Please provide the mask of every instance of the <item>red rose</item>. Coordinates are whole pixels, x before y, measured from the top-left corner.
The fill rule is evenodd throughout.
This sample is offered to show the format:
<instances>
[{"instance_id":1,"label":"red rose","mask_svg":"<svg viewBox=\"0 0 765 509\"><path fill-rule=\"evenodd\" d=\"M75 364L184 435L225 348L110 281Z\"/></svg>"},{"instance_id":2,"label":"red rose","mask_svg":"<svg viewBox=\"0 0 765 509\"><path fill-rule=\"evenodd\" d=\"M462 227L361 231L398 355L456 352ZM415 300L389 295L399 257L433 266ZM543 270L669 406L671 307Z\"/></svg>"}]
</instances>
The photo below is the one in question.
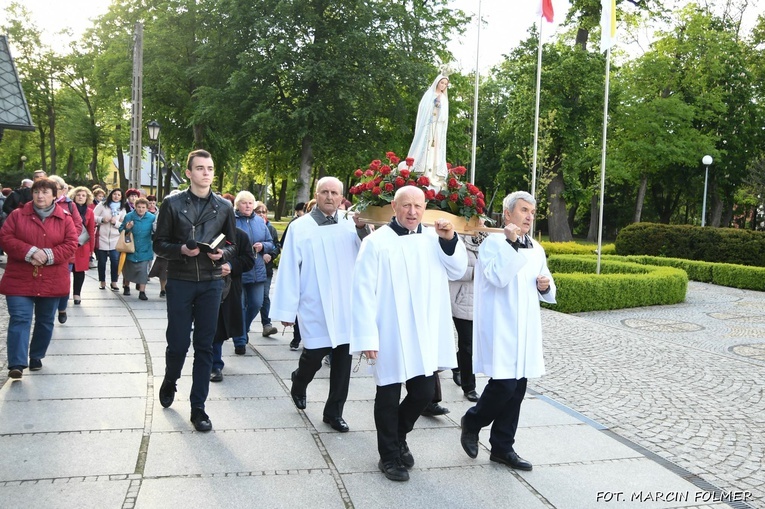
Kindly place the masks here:
<instances>
[{"instance_id":1,"label":"red rose","mask_svg":"<svg viewBox=\"0 0 765 509\"><path fill-rule=\"evenodd\" d=\"M378 196L380 195L382 191L380 187L376 186L372 188L372 194L376 196Z\"/></svg>"},{"instance_id":2,"label":"red rose","mask_svg":"<svg viewBox=\"0 0 765 509\"><path fill-rule=\"evenodd\" d=\"M374 171L371 169L369 169L365 171L364 174L366 177L372 177L374 175Z\"/></svg>"},{"instance_id":3,"label":"red rose","mask_svg":"<svg viewBox=\"0 0 765 509\"><path fill-rule=\"evenodd\" d=\"M429 189L425 191L425 196L426 200L433 200L436 198L436 194L434 190L433 189Z\"/></svg>"},{"instance_id":4,"label":"red rose","mask_svg":"<svg viewBox=\"0 0 765 509\"><path fill-rule=\"evenodd\" d=\"M408 185L412 185L412 186L416 185L416 182L415 181L410 179L411 180L408 180L406 184Z\"/></svg>"},{"instance_id":5,"label":"red rose","mask_svg":"<svg viewBox=\"0 0 765 509\"><path fill-rule=\"evenodd\" d=\"M373 160L370 165L370 168L376 171L380 168L381 164L382 164L380 160Z\"/></svg>"},{"instance_id":6,"label":"red rose","mask_svg":"<svg viewBox=\"0 0 765 509\"><path fill-rule=\"evenodd\" d=\"M391 173L391 167L387 165L385 165L380 168L380 173L383 175L387 175Z\"/></svg>"},{"instance_id":7,"label":"red rose","mask_svg":"<svg viewBox=\"0 0 765 509\"><path fill-rule=\"evenodd\" d=\"M465 167L463 166L459 166L455 168L454 169L454 173L458 175L465 175L467 171Z\"/></svg>"},{"instance_id":8,"label":"red rose","mask_svg":"<svg viewBox=\"0 0 765 509\"><path fill-rule=\"evenodd\" d=\"M393 184L389 183L385 183L384 187L386 192L389 192L393 190L394 188Z\"/></svg>"},{"instance_id":9,"label":"red rose","mask_svg":"<svg viewBox=\"0 0 765 509\"><path fill-rule=\"evenodd\" d=\"M460 187L460 183L454 178L453 177L448 180L448 187L451 188L456 189Z\"/></svg>"},{"instance_id":10,"label":"red rose","mask_svg":"<svg viewBox=\"0 0 765 509\"><path fill-rule=\"evenodd\" d=\"M477 198L476 202L477 208L484 208L485 206L485 202L482 198L478 197Z\"/></svg>"},{"instance_id":11,"label":"red rose","mask_svg":"<svg viewBox=\"0 0 765 509\"><path fill-rule=\"evenodd\" d=\"M478 214L483 214L484 212L483 208L479 207L478 206L476 210Z\"/></svg>"},{"instance_id":12,"label":"red rose","mask_svg":"<svg viewBox=\"0 0 765 509\"><path fill-rule=\"evenodd\" d=\"M425 187L429 186L430 184L429 178L427 176L423 175L418 178L417 183L419 185Z\"/></svg>"},{"instance_id":13,"label":"red rose","mask_svg":"<svg viewBox=\"0 0 765 509\"><path fill-rule=\"evenodd\" d=\"M388 152L386 152L386 158L388 158L390 160L394 158L396 158L396 154L394 152L390 151Z\"/></svg>"},{"instance_id":14,"label":"red rose","mask_svg":"<svg viewBox=\"0 0 765 509\"><path fill-rule=\"evenodd\" d=\"M449 195L449 200L456 203L458 201L459 197L457 193L451 193L453 194Z\"/></svg>"},{"instance_id":15,"label":"red rose","mask_svg":"<svg viewBox=\"0 0 765 509\"><path fill-rule=\"evenodd\" d=\"M440 192L435 195L435 199L438 201L442 201L446 199L446 196Z\"/></svg>"},{"instance_id":16,"label":"red rose","mask_svg":"<svg viewBox=\"0 0 765 509\"><path fill-rule=\"evenodd\" d=\"M402 169L399 173L401 176L402 177L405 179L409 178L410 174L410 171L406 169Z\"/></svg>"},{"instance_id":17,"label":"red rose","mask_svg":"<svg viewBox=\"0 0 765 509\"><path fill-rule=\"evenodd\" d=\"M375 185L379 185L382 181L382 177L378 176L373 180L374 184Z\"/></svg>"},{"instance_id":18,"label":"red rose","mask_svg":"<svg viewBox=\"0 0 765 509\"><path fill-rule=\"evenodd\" d=\"M405 160L406 165L409 167L413 166L414 164L414 158L410 157L407 157Z\"/></svg>"},{"instance_id":19,"label":"red rose","mask_svg":"<svg viewBox=\"0 0 765 509\"><path fill-rule=\"evenodd\" d=\"M355 195L357 190L356 186L352 186L348 191L351 195Z\"/></svg>"},{"instance_id":20,"label":"red rose","mask_svg":"<svg viewBox=\"0 0 765 509\"><path fill-rule=\"evenodd\" d=\"M400 177L397 177L395 180L395 187L400 188L398 187L402 187L405 185L405 181L404 178Z\"/></svg>"},{"instance_id":21,"label":"red rose","mask_svg":"<svg viewBox=\"0 0 765 509\"><path fill-rule=\"evenodd\" d=\"M354 172L354 176L357 178L358 178L362 177L364 173L362 170L358 169Z\"/></svg>"},{"instance_id":22,"label":"red rose","mask_svg":"<svg viewBox=\"0 0 765 509\"><path fill-rule=\"evenodd\" d=\"M463 204L468 207L470 207L473 205L473 201L470 196L466 196L463 201Z\"/></svg>"},{"instance_id":23,"label":"red rose","mask_svg":"<svg viewBox=\"0 0 765 509\"><path fill-rule=\"evenodd\" d=\"M388 159L390 160L390 161L393 166L398 165L399 161L400 163L400 158L394 155Z\"/></svg>"},{"instance_id":24,"label":"red rose","mask_svg":"<svg viewBox=\"0 0 765 509\"><path fill-rule=\"evenodd\" d=\"M483 193L479 191L476 195L477 198L482 199L484 198L484 194Z\"/></svg>"},{"instance_id":25,"label":"red rose","mask_svg":"<svg viewBox=\"0 0 765 509\"><path fill-rule=\"evenodd\" d=\"M451 170L452 168L452 164L447 162L446 167L447 165L447 170Z\"/></svg>"},{"instance_id":26,"label":"red rose","mask_svg":"<svg viewBox=\"0 0 765 509\"><path fill-rule=\"evenodd\" d=\"M468 183L467 186L468 192L472 195L476 195L479 191L477 187L472 184Z\"/></svg>"}]
</instances>

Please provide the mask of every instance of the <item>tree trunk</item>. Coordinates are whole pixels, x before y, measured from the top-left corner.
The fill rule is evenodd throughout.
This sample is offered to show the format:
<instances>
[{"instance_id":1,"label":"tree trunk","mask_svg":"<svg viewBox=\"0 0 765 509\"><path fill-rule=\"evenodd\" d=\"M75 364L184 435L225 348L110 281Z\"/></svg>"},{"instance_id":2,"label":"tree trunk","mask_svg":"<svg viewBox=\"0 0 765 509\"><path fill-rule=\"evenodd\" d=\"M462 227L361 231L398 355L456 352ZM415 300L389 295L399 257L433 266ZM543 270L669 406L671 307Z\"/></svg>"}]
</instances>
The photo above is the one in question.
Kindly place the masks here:
<instances>
[{"instance_id":1,"label":"tree trunk","mask_svg":"<svg viewBox=\"0 0 765 509\"><path fill-rule=\"evenodd\" d=\"M633 220L634 223L638 223L641 221L642 213L645 197L647 186L647 175L642 173L641 177L640 184L637 195Z\"/></svg>"},{"instance_id":2,"label":"tree trunk","mask_svg":"<svg viewBox=\"0 0 765 509\"><path fill-rule=\"evenodd\" d=\"M172 185L172 177L173 167L174 167L172 163L168 164L166 160L165 165L165 177L164 188L163 199L170 194Z\"/></svg>"},{"instance_id":3,"label":"tree trunk","mask_svg":"<svg viewBox=\"0 0 765 509\"><path fill-rule=\"evenodd\" d=\"M587 241L592 242L597 242L599 223L599 194L593 193L593 196L591 197L590 210L590 219L588 232L587 237Z\"/></svg>"},{"instance_id":4,"label":"tree trunk","mask_svg":"<svg viewBox=\"0 0 765 509\"><path fill-rule=\"evenodd\" d=\"M74 150L72 147L69 152L65 173L66 180L69 180L72 174L73 174L74 156Z\"/></svg>"},{"instance_id":5,"label":"tree trunk","mask_svg":"<svg viewBox=\"0 0 765 509\"><path fill-rule=\"evenodd\" d=\"M272 171L269 175L269 179L271 184L271 188L273 191L271 198L272 206L271 208L274 212L276 218L277 211L279 211L281 207L281 204L279 200L280 197L278 196L276 182Z\"/></svg>"},{"instance_id":6,"label":"tree trunk","mask_svg":"<svg viewBox=\"0 0 765 509\"><path fill-rule=\"evenodd\" d=\"M559 165L557 165L555 177L553 178L548 187L548 201L549 205L548 224L550 241L555 242L565 242L574 240L569 226L568 222L565 199L563 197L563 193L565 189L565 185L562 173Z\"/></svg>"},{"instance_id":7,"label":"tree trunk","mask_svg":"<svg viewBox=\"0 0 765 509\"><path fill-rule=\"evenodd\" d=\"M46 132L41 128L39 129L40 137L40 141L39 145L41 158L41 169L48 174L47 158L46 145Z\"/></svg>"},{"instance_id":8,"label":"tree trunk","mask_svg":"<svg viewBox=\"0 0 765 509\"><path fill-rule=\"evenodd\" d=\"M57 155L55 141L55 110L52 102L48 107L49 138L50 152L50 175L56 174L57 168Z\"/></svg>"},{"instance_id":9,"label":"tree trunk","mask_svg":"<svg viewBox=\"0 0 765 509\"><path fill-rule=\"evenodd\" d=\"M718 228L721 226L721 222L723 209L723 201L719 198L718 193L713 192L711 197L712 205L711 217L710 226Z\"/></svg>"},{"instance_id":10,"label":"tree trunk","mask_svg":"<svg viewBox=\"0 0 765 509\"><path fill-rule=\"evenodd\" d=\"M193 124L194 148L196 149L204 149L204 124Z\"/></svg>"},{"instance_id":11,"label":"tree trunk","mask_svg":"<svg viewBox=\"0 0 765 509\"><path fill-rule=\"evenodd\" d=\"M287 204L287 193L288 181L285 177L281 182L281 184L278 195L279 195L279 204L276 208L274 221L277 221L281 219L281 217L287 215L285 208Z\"/></svg>"},{"instance_id":12,"label":"tree trunk","mask_svg":"<svg viewBox=\"0 0 765 509\"><path fill-rule=\"evenodd\" d=\"M312 173L313 156L312 151L312 137L309 135L305 135L302 141L300 171L297 185L296 202L309 202L310 184Z\"/></svg>"}]
</instances>

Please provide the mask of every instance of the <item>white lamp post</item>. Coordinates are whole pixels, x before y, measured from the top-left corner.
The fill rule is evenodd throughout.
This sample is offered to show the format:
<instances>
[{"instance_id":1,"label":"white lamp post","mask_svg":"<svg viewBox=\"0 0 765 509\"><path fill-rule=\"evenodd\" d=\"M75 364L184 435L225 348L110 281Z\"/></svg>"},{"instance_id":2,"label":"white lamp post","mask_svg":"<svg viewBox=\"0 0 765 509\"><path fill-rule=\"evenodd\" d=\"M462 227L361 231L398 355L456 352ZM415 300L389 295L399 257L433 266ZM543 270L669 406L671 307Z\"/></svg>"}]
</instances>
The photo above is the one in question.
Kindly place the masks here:
<instances>
[{"instance_id":1,"label":"white lamp post","mask_svg":"<svg viewBox=\"0 0 765 509\"><path fill-rule=\"evenodd\" d=\"M157 148L156 143L159 137L160 130L161 126L157 121L153 120L147 124L147 127L150 141L152 142L151 149L150 179L150 189L149 194L152 195L154 194L154 164L156 156Z\"/></svg>"},{"instance_id":2,"label":"white lamp post","mask_svg":"<svg viewBox=\"0 0 765 509\"><path fill-rule=\"evenodd\" d=\"M709 155L705 155L702 159L702 164L704 164L706 168L705 173L704 192L703 196L702 215L701 226L704 227L706 222L705 220L706 214L706 200L707 196L708 174L709 167L713 162L713 158Z\"/></svg>"}]
</instances>

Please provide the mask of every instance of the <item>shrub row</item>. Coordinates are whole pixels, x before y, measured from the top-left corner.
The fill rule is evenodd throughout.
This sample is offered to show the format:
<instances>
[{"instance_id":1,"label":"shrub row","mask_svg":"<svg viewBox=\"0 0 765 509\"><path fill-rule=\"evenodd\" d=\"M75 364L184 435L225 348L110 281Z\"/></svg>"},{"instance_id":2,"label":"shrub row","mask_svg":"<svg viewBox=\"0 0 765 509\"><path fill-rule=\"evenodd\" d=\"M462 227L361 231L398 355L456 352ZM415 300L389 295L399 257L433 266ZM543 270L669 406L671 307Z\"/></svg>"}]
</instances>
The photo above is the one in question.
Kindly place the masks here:
<instances>
[{"instance_id":1,"label":"shrub row","mask_svg":"<svg viewBox=\"0 0 765 509\"><path fill-rule=\"evenodd\" d=\"M592 255L597 253L597 245L585 245L574 242L553 242L543 241L541 244L545 250L547 256L553 255L564 254ZM604 244L602 247L602 255L614 255L616 252L614 244Z\"/></svg>"},{"instance_id":2,"label":"shrub row","mask_svg":"<svg viewBox=\"0 0 765 509\"><path fill-rule=\"evenodd\" d=\"M608 310L642 306L675 304L685 300L688 278L683 270L667 266L661 267L614 260L609 257L601 260L601 275L595 276L597 261L596 256L566 255L553 255L548 258L548 266L553 275L557 288L557 304L553 306L544 305L560 312L571 313L600 310Z\"/></svg>"},{"instance_id":3,"label":"shrub row","mask_svg":"<svg viewBox=\"0 0 765 509\"><path fill-rule=\"evenodd\" d=\"M624 260L646 265L675 267L684 270L687 274L689 279L696 281L716 284L723 286L760 291L765 291L765 267L760 267L723 263L716 263L670 258L647 256L607 256L608 261Z\"/></svg>"},{"instance_id":4,"label":"shrub row","mask_svg":"<svg viewBox=\"0 0 765 509\"><path fill-rule=\"evenodd\" d=\"M635 223L620 230L615 243L616 255L645 255L755 266L765 267L765 232L727 228L700 227L687 225L670 225L650 223Z\"/></svg>"}]
</instances>

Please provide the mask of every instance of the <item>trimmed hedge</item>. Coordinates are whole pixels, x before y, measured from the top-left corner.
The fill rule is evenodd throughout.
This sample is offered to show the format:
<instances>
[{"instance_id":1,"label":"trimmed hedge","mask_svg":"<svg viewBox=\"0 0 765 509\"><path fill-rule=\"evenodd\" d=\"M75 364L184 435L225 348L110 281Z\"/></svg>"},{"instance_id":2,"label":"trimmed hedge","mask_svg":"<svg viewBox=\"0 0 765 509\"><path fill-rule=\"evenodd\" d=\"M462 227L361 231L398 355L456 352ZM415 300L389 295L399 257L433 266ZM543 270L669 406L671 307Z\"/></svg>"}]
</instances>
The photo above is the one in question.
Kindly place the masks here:
<instances>
[{"instance_id":1,"label":"trimmed hedge","mask_svg":"<svg viewBox=\"0 0 765 509\"><path fill-rule=\"evenodd\" d=\"M543 305L560 312L571 313L600 310L607 310L656 305L676 304L685 300L688 278L683 270L671 267L660 267L622 261L601 258L601 274L596 276L597 257L593 256L571 255L553 255L548 258L548 266L553 275L557 288L557 305Z\"/></svg>"},{"instance_id":2,"label":"trimmed hedge","mask_svg":"<svg viewBox=\"0 0 765 509\"><path fill-rule=\"evenodd\" d=\"M548 256L552 255L565 254L590 255L596 254L597 245L586 245L573 242L552 242L544 241L540 243ZM615 255L616 252L614 244L604 244L602 247L602 255Z\"/></svg>"},{"instance_id":3,"label":"trimmed hedge","mask_svg":"<svg viewBox=\"0 0 765 509\"><path fill-rule=\"evenodd\" d=\"M648 256L609 256L601 258L611 261L629 261L646 265L675 267L684 270L691 280L744 289L760 291L765 291L765 267L755 267L743 265L706 262L673 258L668 258Z\"/></svg>"},{"instance_id":4,"label":"trimmed hedge","mask_svg":"<svg viewBox=\"0 0 765 509\"><path fill-rule=\"evenodd\" d=\"M625 256L634 255L665 256L663 257L765 267L765 232L727 228L700 227L688 225L672 225L649 223L636 223L621 229L615 242L616 254Z\"/></svg>"}]
</instances>

